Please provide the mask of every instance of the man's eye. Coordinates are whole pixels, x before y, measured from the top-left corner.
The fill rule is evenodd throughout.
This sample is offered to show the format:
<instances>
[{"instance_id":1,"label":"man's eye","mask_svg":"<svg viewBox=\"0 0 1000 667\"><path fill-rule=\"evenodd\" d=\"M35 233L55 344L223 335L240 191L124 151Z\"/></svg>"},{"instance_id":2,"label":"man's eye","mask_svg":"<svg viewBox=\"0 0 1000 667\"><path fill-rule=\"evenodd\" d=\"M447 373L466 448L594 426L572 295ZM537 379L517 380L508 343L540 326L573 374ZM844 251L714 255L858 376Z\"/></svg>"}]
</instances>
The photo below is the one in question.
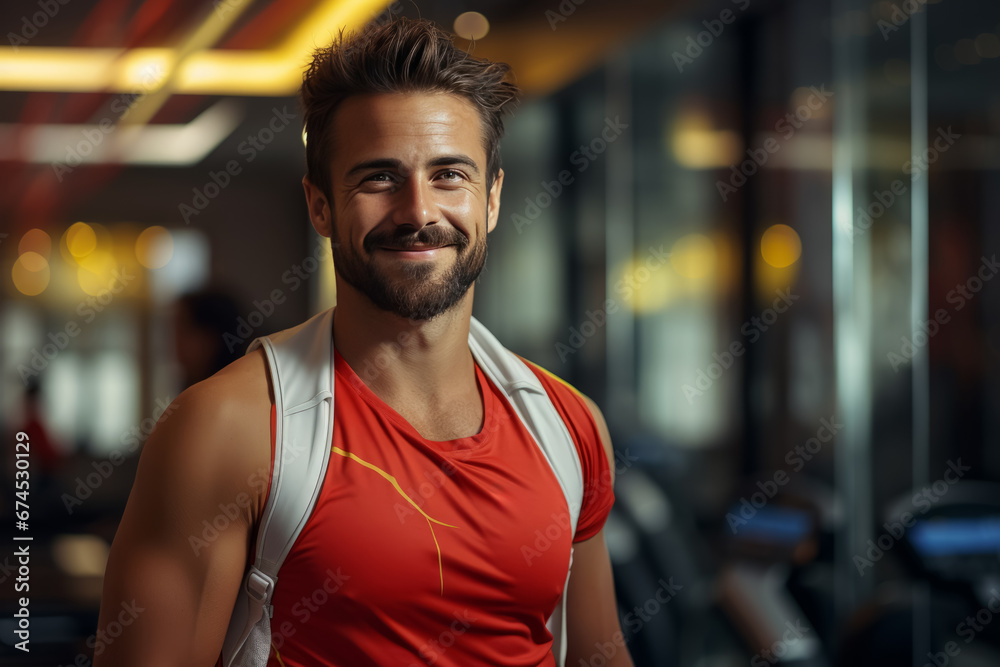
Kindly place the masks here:
<instances>
[{"instance_id":1,"label":"man's eye","mask_svg":"<svg viewBox=\"0 0 1000 667\"><path fill-rule=\"evenodd\" d=\"M462 174L455 170L447 170L441 173L441 175L445 180L459 180L462 178Z\"/></svg>"}]
</instances>

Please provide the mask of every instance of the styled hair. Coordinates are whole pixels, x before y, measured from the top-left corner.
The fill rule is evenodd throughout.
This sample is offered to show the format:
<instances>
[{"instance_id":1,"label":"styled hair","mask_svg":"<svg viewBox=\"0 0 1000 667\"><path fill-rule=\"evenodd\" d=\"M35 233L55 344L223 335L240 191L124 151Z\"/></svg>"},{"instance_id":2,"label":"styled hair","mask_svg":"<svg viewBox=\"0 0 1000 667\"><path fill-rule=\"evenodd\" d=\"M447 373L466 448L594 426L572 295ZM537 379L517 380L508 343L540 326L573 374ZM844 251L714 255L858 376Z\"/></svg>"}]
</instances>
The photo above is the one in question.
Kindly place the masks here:
<instances>
[{"instance_id":1,"label":"styled hair","mask_svg":"<svg viewBox=\"0 0 1000 667\"><path fill-rule=\"evenodd\" d=\"M487 186L491 186L501 167L499 143L504 131L503 116L517 106L519 90L515 84L506 80L511 67L504 63L475 58L455 46L450 35L429 20L401 17L382 23L371 23L359 32L345 37L343 30L331 45L316 50L303 78L301 92L306 140L307 178L331 199L330 160L334 148L332 144L333 117L341 102L352 95L378 93L444 92L462 96L474 105L482 121L484 146L487 157Z\"/></svg>"}]
</instances>

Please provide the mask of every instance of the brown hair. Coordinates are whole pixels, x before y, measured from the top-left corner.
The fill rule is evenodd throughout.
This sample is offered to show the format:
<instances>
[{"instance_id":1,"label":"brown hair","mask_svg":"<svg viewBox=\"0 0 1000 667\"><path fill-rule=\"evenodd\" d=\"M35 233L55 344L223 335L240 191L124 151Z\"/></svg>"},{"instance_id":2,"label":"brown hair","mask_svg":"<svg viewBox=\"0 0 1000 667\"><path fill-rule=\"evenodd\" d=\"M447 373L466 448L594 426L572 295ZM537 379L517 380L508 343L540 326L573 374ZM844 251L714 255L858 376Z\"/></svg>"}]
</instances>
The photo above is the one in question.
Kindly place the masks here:
<instances>
[{"instance_id":1,"label":"brown hair","mask_svg":"<svg viewBox=\"0 0 1000 667\"><path fill-rule=\"evenodd\" d=\"M475 58L455 46L450 35L428 20L399 17L385 23L368 24L361 32L345 37L343 33L329 46L315 50L312 61L304 74L301 95L306 135L307 178L331 198L330 168L332 118L340 103L350 95L374 93L443 92L459 95L470 101L479 113L483 127L483 141L487 156L487 186L491 185L500 170L499 141L503 134L503 114L516 107L519 91L516 85L506 79L511 67L504 63Z\"/></svg>"}]
</instances>

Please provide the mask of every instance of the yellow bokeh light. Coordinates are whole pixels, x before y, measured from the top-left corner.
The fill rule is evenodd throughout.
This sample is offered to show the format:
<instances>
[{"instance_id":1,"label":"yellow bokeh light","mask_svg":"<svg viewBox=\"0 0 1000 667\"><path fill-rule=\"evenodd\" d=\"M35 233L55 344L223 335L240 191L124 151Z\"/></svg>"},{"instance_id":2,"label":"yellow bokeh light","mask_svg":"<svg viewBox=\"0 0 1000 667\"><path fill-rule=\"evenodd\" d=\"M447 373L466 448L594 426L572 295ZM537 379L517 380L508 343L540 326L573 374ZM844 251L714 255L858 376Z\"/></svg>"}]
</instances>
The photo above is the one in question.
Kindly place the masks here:
<instances>
[{"instance_id":1,"label":"yellow bokeh light","mask_svg":"<svg viewBox=\"0 0 1000 667\"><path fill-rule=\"evenodd\" d=\"M20 240L18 247L19 254L23 254L29 252L35 252L47 259L50 255L51 249L51 239L47 233L41 229L35 228L25 233Z\"/></svg>"},{"instance_id":2,"label":"yellow bokeh light","mask_svg":"<svg viewBox=\"0 0 1000 667\"><path fill-rule=\"evenodd\" d=\"M80 267L98 275L106 275L110 278L111 273L115 267L115 260L113 255L108 249L103 249L92 253L78 261Z\"/></svg>"},{"instance_id":3,"label":"yellow bokeh light","mask_svg":"<svg viewBox=\"0 0 1000 667\"><path fill-rule=\"evenodd\" d=\"M149 269L156 269L161 268L169 262L173 254L173 241L171 233L162 226L153 226L144 230L138 237L135 244L135 254L140 264Z\"/></svg>"},{"instance_id":4,"label":"yellow bokeh light","mask_svg":"<svg viewBox=\"0 0 1000 667\"><path fill-rule=\"evenodd\" d=\"M82 290L87 294L91 296L102 296L108 289L109 280L82 267L79 267L77 272L78 282Z\"/></svg>"},{"instance_id":5,"label":"yellow bokeh light","mask_svg":"<svg viewBox=\"0 0 1000 667\"><path fill-rule=\"evenodd\" d=\"M82 222L77 222L68 229L65 236L67 247L72 256L79 259L92 253L97 248L97 237L92 227Z\"/></svg>"},{"instance_id":6,"label":"yellow bokeh light","mask_svg":"<svg viewBox=\"0 0 1000 667\"><path fill-rule=\"evenodd\" d=\"M797 282L801 267L801 263L797 262L782 268L775 267L767 263L762 257L758 256L754 261L754 293L761 304L770 303L776 298L778 292L792 288Z\"/></svg>"},{"instance_id":7,"label":"yellow bokeh light","mask_svg":"<svg viewBox=\"0 0 1000 667\"><path fill-rule=\"evenodd\" d=\"M12 271L12 280L17 290L26 296L35 296L45 290L50 280L50 270L48 262L44 257L32 251L21 254L14 264Z\"/></svg>"},{"instance_id":8,"label":"yellow bokeh light","mask_svg":"<svg viewBox=\"0 0 1000 667\"><path fill-rule=\"evenodd\" d=\"M767 264L776 268L783 268L791 265L799 259L802 250L800 236L790 227L783 224L774 224L765 231L761 240L761 255Z\"/></svg>"},{"instance_id":9,"label":"yellow bokeh light","mask_svg":"<svg viewBox=\"0 0 1000 667\"><path fill-rule=\"evenodd\" d=\"M483 38L488 34L490 27L488 20L484 15L478 12L469 11L461 14L454 21L453 28L456 35L465 39L472 40L478 40Z\"/></svg>"},{"instance_id":10,"label":"yellow bokeh light","mask_svg":"<svg viewBox=\"0 0 1000 667\"><path fill-rule=\"evenodd\" d=\"M672 145L674 156L678 163L687 168L694 169L702 169L729 166L738 160L741 146L741 142L738 134L727 130L708 130L690 129L677 131L673 136Z\"/></svg>"},{"instance_id":11,"label":"yellow bokeh light","mask_svg":"<svg viewBox=\"0 0 1000 667\"><path fill-rule=\"evenodd\" d=\"M651 313L662 309L672 301L678 290L675 277L670 268L660 263L649 263L641 256L628 261L619 273L619 279L616 283L616 292L622 296L626 306L638 313Z\"/></svg>"},{"instance_id":12,"label":"yellow bokeh light","mask_svg":"<svg viewBox=\"0 0 1000 667\"><path fill-rule=\"evenodd\" d=\"M38 253L33 251L23 252L17 260L22 263L25 269L30 272L37 272L45 270L48 266L48 262L45 257Z\"/></svg>"},{"instance_id":13,"label":"yellow bokeh light","mask_svg":"<svg viewBox=\"0 0 1000 667\"><path fill-rule=\"evenodd\" d=\"M676 161L682 166L692 169L703 169L729 166L738 161L742 150L742 140L736 132L729 130L722 130L714 128L708 114L693 108L680 112L672 128L667 135L671 150Z\"/></svg>"},{"instance_id":14,"label":"yellow bokeh light","mask_svg":"<svg viewBox=\"0 0 1000 667\"><path fill-rule=\"evenodd\" d=\"M82 290L87 294L93 296L99 296L105 293L111 284L116 266L113 255L107 251L99 251L91 254L80 261L80 265L77 272L78 282Z\"/></svg>"},{"instance_id":15,"label":"yellow bokeh light","mask_svg":"<svg viewBox=\"0 0 1000 667\"><path fill-rule=\"evenodd\" d=\"M690 281L692 287L699 288L712 284L717 265L717 254L715 246L711 239L701 234L693 233L684 236L674 243L671 249L670 258L671 265L678 275Z\"/></svg>"},{"instance_id":16,"label":"yellow bokeh light","mask_svg":"<svg viewBox=\"0 0 1000 667\"><path fill-rule=\"evenodd\" d=\"M52 543L52 557L60 569L69 574L76 577L101 576L105 573L110 545L100 537L89 535L62 534L55 537Z\"/></svg>"}]
</instances>

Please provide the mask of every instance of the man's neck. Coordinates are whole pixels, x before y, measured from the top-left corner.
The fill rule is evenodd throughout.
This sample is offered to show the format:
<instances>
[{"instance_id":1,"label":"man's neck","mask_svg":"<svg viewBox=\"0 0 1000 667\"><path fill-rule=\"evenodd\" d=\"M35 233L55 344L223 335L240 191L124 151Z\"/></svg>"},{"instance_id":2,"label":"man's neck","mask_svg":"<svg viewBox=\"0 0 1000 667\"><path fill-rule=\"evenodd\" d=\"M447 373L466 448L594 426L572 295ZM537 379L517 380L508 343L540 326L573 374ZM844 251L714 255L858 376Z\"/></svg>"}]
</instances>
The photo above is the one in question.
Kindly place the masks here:
<instances>
[{"instance_id":1,"label":"man's neck","mask_svg":"<svg viewBox=\"0 0 1000 667\"><path fill-rule=\"evenodd\" d=\"M344 289L338 283L338 301L334 316L334 344L338 352L373 392L388 403L425 404L429 406L456 396L476 395L474 363L468 342L473 296L473 288L450 310L430 320L411 320L377 308L368 299L351 288Z\"/></svg>"}]
</instances>

